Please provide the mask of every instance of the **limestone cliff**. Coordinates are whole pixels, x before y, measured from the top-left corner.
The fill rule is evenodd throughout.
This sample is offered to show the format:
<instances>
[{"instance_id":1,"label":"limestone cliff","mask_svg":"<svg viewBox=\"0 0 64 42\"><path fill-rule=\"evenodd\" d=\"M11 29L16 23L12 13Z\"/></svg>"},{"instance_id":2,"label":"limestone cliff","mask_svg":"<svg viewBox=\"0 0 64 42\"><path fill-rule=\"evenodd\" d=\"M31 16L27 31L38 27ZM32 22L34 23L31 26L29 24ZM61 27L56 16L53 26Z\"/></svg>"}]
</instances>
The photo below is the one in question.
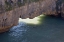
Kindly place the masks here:
<instances>
[{"instance_id":1,"label":"limestone cliff","mask_svg":"<svg viewBox=\"0 0 64 42\"><path fill-rule=\"evenodd\" d=\"M54 16L58 16L60 13L61 17L63 17L64 18L64 3L62 2L62 0L41 0L36 2L26 3L24 5L22 5L23 6L17 7L19 5L15 6L15 9L14 6L12 5L12 9L8 11L9 8L11 7L8 7L9 5L5 7L8 7L8 9L5 10L5 8L3 8L3 10L1 11L2 13L0 13L0 34L2 32L8 31L11 27L14 26L18 24L18 20L19 20L19 18L22 18L25 19L25 18L31 18L31 19L37 16L39 16L39 15L44 14L44 15L54 15ZM15 1L15 0L12 0L12 1ZM2 2L0 1L0 2ZM29 2L29 1L28 1ZM5 5L4 5L5 6ZM7 10L7 11L6 10Z\"/></svg>"}]
</instances>

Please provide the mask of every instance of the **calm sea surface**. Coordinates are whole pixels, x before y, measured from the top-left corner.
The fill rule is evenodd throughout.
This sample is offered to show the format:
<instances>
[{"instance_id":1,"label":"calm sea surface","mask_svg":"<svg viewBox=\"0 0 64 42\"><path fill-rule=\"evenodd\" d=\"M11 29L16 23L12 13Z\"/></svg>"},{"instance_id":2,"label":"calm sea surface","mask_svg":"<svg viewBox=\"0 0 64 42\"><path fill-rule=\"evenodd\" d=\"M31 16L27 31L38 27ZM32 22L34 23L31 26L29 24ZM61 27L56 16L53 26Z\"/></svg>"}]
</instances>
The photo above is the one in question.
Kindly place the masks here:
<instances>
[{"instance_id":1,"label":"calm sea surface","mask_svg":"<svg viewBox=\"0 0 64 42\"><path fill-rule=\"evenodd\" d=\"M0 34L0 42L64 42L64 20L60 18L53 17L49 16L41 16L37 17L39 19L37 21L35 20L36 21L32 20L34 21L27 19L28 20L24 20L27 22L20 21L20 18L19 20L19 24L18 25L11 28L10 31ZM30 23L31 22L33 23ZM38 22L40 23L37 23Z\"/></svg>"}]
</instances>

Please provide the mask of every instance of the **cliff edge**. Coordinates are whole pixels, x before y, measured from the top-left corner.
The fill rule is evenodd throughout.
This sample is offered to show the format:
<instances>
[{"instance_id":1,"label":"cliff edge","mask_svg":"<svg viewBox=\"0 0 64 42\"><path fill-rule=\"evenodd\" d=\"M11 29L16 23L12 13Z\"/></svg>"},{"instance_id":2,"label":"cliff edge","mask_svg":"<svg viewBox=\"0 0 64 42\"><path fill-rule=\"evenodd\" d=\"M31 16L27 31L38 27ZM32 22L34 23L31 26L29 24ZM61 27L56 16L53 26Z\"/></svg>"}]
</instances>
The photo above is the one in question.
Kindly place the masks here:
<instances>
[{"instance_id":1,"label":"cliff edge","mask_svg":"<svg viewBox=\"0 0 64 42\"><path fill-rule=\"evenodd\" d=\"M27 0L23 1L24 0L15 0L17 1L13 0L0 0L0 33L7 31L12 27L17 25L18 23L19 18L24 18L22 19L29 18L31 19L38 16L42 14L47 15L62 16L60 17L64 18L64 4L63 0L36 0L38 1L34 0L29 0L31 1Z\"/></svg>"}]
</instances>

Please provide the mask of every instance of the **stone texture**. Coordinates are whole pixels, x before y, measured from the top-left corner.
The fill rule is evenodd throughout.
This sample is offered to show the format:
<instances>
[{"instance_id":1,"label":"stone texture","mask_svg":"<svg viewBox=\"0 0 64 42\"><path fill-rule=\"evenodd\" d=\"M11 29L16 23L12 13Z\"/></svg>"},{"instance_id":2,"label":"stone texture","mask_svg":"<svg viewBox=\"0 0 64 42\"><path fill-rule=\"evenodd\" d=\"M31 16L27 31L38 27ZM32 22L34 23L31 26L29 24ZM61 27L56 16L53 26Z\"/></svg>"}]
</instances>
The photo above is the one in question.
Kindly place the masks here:
<instances>
[{"instance_id":1,"label":"stone texture","mask_svg":"<svg viewBox=\"0 0 64 42\"><path fill-rule=\"evenodd\" d=\"M5 12L0 14L0 33L3 32L7 31L13 26L17 25L18 23L19 18L24 18L22 19L29 18L31 19L38 16L42 14L47 15L51 15L58 16L58 14L56 10L56 1L58 0L42 0L44 1L37 2L33 2L28 5L27 4L21 7L16 8L10 11ZM64 19L64 3L62 3L61 7L62 7L61 11L62 11L61 17L63 17Z\"/></svg>"}]
</instances>

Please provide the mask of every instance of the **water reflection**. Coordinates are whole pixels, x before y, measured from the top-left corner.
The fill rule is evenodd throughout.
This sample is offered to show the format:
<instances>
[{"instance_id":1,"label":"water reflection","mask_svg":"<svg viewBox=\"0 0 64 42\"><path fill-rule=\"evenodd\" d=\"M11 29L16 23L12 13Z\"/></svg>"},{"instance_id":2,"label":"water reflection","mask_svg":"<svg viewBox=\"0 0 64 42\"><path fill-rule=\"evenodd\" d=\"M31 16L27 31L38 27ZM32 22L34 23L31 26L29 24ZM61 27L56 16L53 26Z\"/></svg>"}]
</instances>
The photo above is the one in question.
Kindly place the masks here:
<instances>
[{"instance_id":1,"label":"water reflection","mask_svg":"<svg viewBox=\"0 0 64 42\"><path fill-rule=\"evenodd\" d=\"M23 22L25 21L19 21L19 24L18 25L11 28L10 31L6 32L2 34L0 34L0 42L64 42L64 20L60 18L53 17L49 16L45 16L41 15L42 16L38 16L38 20L40 24L38 25L33 24L29 23L30 24ZM31 21L31 20L30 19L30 21ZM33 22L32 21L32 23L33 23Z\"/></svg>"}]
</instances>

